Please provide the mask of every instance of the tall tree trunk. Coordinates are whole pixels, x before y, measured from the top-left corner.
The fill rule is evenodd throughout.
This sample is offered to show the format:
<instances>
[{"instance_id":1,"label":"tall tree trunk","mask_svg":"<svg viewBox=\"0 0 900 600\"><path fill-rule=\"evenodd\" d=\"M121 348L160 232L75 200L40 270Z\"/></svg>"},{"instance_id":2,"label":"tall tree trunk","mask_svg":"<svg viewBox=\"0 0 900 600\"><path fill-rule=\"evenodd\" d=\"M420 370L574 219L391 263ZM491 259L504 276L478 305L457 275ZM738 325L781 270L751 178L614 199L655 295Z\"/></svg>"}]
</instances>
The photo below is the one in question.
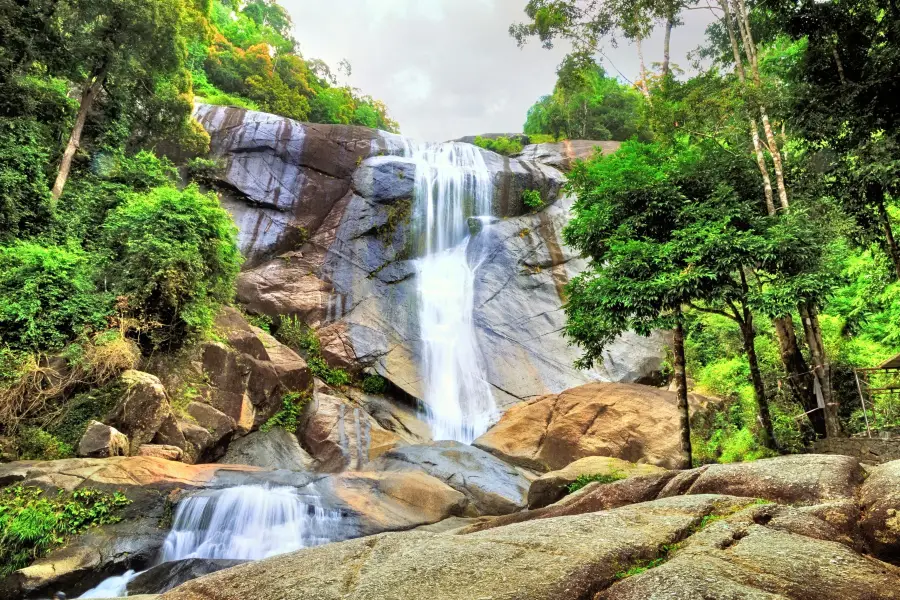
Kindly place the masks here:
<instances>
[{"instance_id":1,"label":"tall tree trunk","mask_svg":"<svg viewBox=\"0 0 900 600\"><path fill-rule=\"evenodd\" d=\"M692 464L692 455L690 425L690 420L684 348L683 316L679 309L674 332L673 352L674 356L674 378L676 386L677 406L679 414L679 425L681 437L682 462L685 468L690 468Z\"/></svg>"},{"instance_id":2,"label":"tall tree trunk","mask_svg":"<svg viewBox=\"0 0 900 600\"><path fill-rule=\"evenodd\" d=\"M650 94L647 79L648 78L642 46L642 39L639 34L635 39L636 48L638 53L640 70L640 79L641 79L639 87L641 92L649 102L650 99Z\"/></svg>"},{"instance_id":3,"label":"tall tree trunk","mask_svg":"<svg viewBox=\"0 0 900 600\"><path fill-rule=\"evenodd\" d=\"M671 16L667 18L665 25L664 44L663 53L662 72L663 84L665 87L670 69L670 43L672 30L674 26L674 20Z\"/></svg>"},{"instance_id":4,"label":"tall tree trunk","mask_svg":"<svg viewBox=\"0 0 900 600\"><path fill-rule=\"evenodd\" d=\"M798 345L792 317L788 315L773 320L779 342L779 346L782 363L788 376L787 381L793 397L803 408L806 412L817 437L823 437L827 435L827 430L824 416L818 408L818 404L814 389L814 378Z\"/></svg>"},{"instance_id":5,"label":"tall tree trunk","mask_svg":"<svg viewBox=\"0 0 900 600\"><path fill-rule=\"evenodd\" d=\"M837 40L832 47L832 49L840 82L842 87L846 86L847 82L844 71L842 62L837 45Z\"/></svg>"},{"instance_id":6,"label":"tall tree trunk","mask_svg":"<svg viewBox=\"0 0 900 600\"><path fill-rule=\"evenodd\" d=\"M58 174L51 192L54 203L58 200L62 193L69 175L73 158L80 145L82 132L89 112L105 80L107 73L105 65L94 72L85 85L74 125L60 163Z\"/></svg>"},{"instance_id":7,"label":"tall tree trunk","mask_svg":"<svg viewBox=\"0 0 900 600\"><path fill-rule=\"evenodd\" d=\"M750 122L751 136L757 160L757 164L763 180L764 194L768 213L770 216L775 215L776 211L774 203L774 198L772 185L758 133L757 124L751 117Z\"/></svg>"},{"instance_id":8,"label":"tall tree trunk","mask_svg":"<svg viewBox=\"0 0 900 600\"><path fill-rule=\"evenodd\" d=\"M826 362L821 330L816 306L812 302L806 301L798 304L806 338L814 368L814 373L820 388L824 405L824 414L827 437L838 437L842 434L840 422L838 415L838 406L834 399L832 394L830 365Z\"/></svg>"},{"instance_id":9,"label":"tall tree trunk","mask_svg":"<svg viewBox=\"0 0 900 600\"><path fill-rule=\"evenodd\" d=\"M876 183L868 186L867 193L869 200L875 204L885 232L886 242L886 247L889 255L892 260L898 280L900 280L900 250L894 237L889 215L885 205L885 200L884 187Z\"/></svg>"},{"instance_id":10,"label":"tall tree trunk","mask_svg":"<svg viewBox=\"0 0 900 600\"><path fill-rule=\"evenodd\" d=\"M758 406L760 423L762 427L763 446L772 450L778 450L776 446L768 401L761 373L755 348L755 329L750 312L745 305L744 310L745 317L739 324L741 329L745 352L748 359L754 391Z\"/></svg>"}]
</instances>

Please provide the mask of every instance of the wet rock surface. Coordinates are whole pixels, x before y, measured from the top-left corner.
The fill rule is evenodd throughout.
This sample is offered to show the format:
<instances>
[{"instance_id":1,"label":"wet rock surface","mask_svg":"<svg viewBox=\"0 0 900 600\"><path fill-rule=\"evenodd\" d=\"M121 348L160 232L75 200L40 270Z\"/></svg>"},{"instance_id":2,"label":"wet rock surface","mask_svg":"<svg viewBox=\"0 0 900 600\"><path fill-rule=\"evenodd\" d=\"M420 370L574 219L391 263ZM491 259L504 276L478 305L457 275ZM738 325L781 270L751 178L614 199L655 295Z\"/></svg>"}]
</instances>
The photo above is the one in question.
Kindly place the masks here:
<instances>
[{"instance_id":1,"label":"wet rock surface","mask_svg":"<svg viewBox=\"0 0 900 600\"><path fill-rule=\"evenodd\" d=\"M193 558L184 560L166 562L155 566L142 573L129 582L127 586L129 597L142 594L160 594L170 590L185 582L225 569L233 567L247 562L242 560L218 559Z\"/></svg>"},{"instance_id":2,"label":"wet rock surface","mask_svg":"<svg viewBox=\"0 0 900 600\"><path fill-rule=\"evenodd\" d=\"M285 470L304 471L311 470L314 466L315 462L300 445L295 435L279 427L274 427L266 431L257 431L232 442L228 447L226 454L219 462L226 464L250 465L270 470L287 469Z\"/></svg>"}]
</instances>

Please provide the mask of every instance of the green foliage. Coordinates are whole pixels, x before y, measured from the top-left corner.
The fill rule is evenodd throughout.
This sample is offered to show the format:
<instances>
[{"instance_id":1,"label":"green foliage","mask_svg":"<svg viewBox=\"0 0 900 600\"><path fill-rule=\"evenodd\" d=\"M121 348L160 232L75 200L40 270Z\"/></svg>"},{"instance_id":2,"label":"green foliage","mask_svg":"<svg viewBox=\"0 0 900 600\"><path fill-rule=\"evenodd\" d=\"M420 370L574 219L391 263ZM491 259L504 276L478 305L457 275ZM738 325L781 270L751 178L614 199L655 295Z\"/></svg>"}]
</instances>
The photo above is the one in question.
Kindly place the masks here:
<instances>
[{"instance_id":1,"label":"green foliage","mask_svg":"<svg viewBox=\"0 0 900 600\"><path fill-rule=\"evenodd\" d=\"M492 151L505 156L511 156L522 152L523 146L518 140L502 136L495 138L485 138L478 135L474 141L475 145Z\"/></svg>"},{"instance_id":2,"label":"green foliage","mask_svg":"<svg viewBox=\"0 0 900 600\"><path fill-rule=\"evenodd\" d=\"M602 484L609 484L626 478L626 474L618 470L614 470L608 473L587 475L580 475L571 483L567 487L567 491L570 495L593 482L598 482Z\"/></svg>"},{"instance_id":3,"label":"green foliage","mask_svg":"<svg viewBox=\"0 0 900 600\"><path fill-rule=\"evenodd\" d=\"M197 157L188 161L187 166L188 173L192 180L195 180L206 184L210 184L216 180L224 170L225 164L220 160Z\"/></svg>"},{"instance_id":4,"label":"green foliage","mask_svg":"<svg viewBox=\"0 0 900 600\"><path fill-rule=\"evenodd\" d=\"M236 229L230 216L220 205L214 194L203 194L193 185L181 190L168 187L156 188L146 193L130 194L122 205L111 212L104 225L104 240L110 254L108 269L109 283L118 295L128 297L129 306L139 309L139 318L151 330L150 337L155 346L177 346L189 336L207 330L212 323L218 304L230 300L241 260L236 243Z\"/></svg>"},{"instance_id":5,"label":"green foliage","mask_svg":"<svg viewBox=\"0 0 900 600\"><path fill-rule=\"evenodd\" d=\"M0 578L5 577L17 570L27 566L36 559L44 556L51 550L64 544L67 539L92 527L118 522L120 518L117 514L131 502L120 492L109 494L94 489L84 488L67 493L60 490L56 496L49 495L37 487L14 486L0 490L0 566Z\"/></svg>"},{"instance_id":6,"label":"green foliage","mask_svg":"<svg viewBox=\"0 0 900 600\"><path fill-rule=\"evenodd\" d=\"M522 196L523 205L531 211L536 211L543 207L544 205L543 199L539 190L524 190Z\"/></svg>"},{"instance_id":7,"label":"green foliage","mask_svg":"<svg viewBox=\"0 0 900 600\"><path fill-rule=\"evenodd\" d=\"M46 128L33 119L12 119L0 118L0 242L12 240L16 235L34 233L51 220L50 186L46 170L51 158L52 144L46 134Z\"/></svg>"},{"instance_id":8,"label":"green foliage","mask_svg":"<svg viewBox=\"0 0 900 600\"><path fill-rule=\"evenodd\" d=\"M189 47L189 59L194 77L196 93L208 102L258 109L303 121L339 124L353 124L393 131L397 130L397 124L391 120L383 103L358 93L349 87L338 87L329 67L320 61L304 59L297 50L294 40L290 38L290 18L286 11L275 2L253 1L238 11L218 0L213 0L210 18L212 33L210 39L196 42Z\"/></svg>"},{"instance_id":9,"label":"green foliage","mask_svg":"<svg viewBox=\"0 0 900 600\"><path fill-rule=\"evenodd\" d=\"M270 430L274 427L280 427L292 433L296 431L299 425L299 419L305 407L308 403L310 399L309 395L304 395L298 392L289 392L282 397L282 408L262 425L261 431L266 432Z\"/></svg>"},{"instance_id":10,"label":"green foliage","mask_svg":"<svg viewBox=\"0 0 900 600\"><path fill-rule=\"evenodd\" d=\"M576 54L566 58L558 72L558 80L552 94L543 97L529 109L523 131L530 136L532 144L542 141L555 141L561 138L623 141L636 136L647 139L648 135L642 124L642 101L638 93L608 76L602 67L591 59Z\"/></svg>"},{"instance_id":11,"label":"green foliage","mask_svg":"<svg viewBox=\"0 0 900 600\"><path fill-rule=\"evenodd\" d=\"M351 379L348 373L344 369L330 367L322 356L311 356L307 362L311 372L317 377L323 380L329 385L338 387L350 384Z\"/></svg>"},{"instance_id":12,"label":"green foliage","mask_svg":"<svg viewBox=\"0 0 900 600\"><path fill-rule=\"evenodd\" d=\"M276 339L303 354L313 375L324 381L329 385L337 387L347 385L352 381L350 375L343 369L330 367L321 354L321 344L314 330L301 321L298 317L290 316L282 319L275 334Z\"/></svg>"},{"instance_id":13,"label":"green foliage","mask_svg":"<svg viewBox=\"0 0 900 600\"><path fill-rule=\"evenodd\" d=\"M31 351L59 349L85 329L103 325L112 308L112 296L100 291L95 284L96 274L95 268L96 258L75 247L43 246L26 242L21 242L0 248L0 337L10 349Z\"/></svg>"},{"instance_id":14,"label":"green foliage","mask_svg":"<svg viewBox=\"0 0 900 600\"><path fill-rule=\"evenodd\" d=\"M261 329L267 333L271 333L273 322L271 318L265 315L245 314L247 321L252 325Z\"/></svg>"},{"instance_id":15,"label":"green foliage","mask_svg":"<svg viewBox=\"0 0 900 600\"><path fill-rule=\"evenodd\" d=\"M74 457L74 445L63 441L49 432L37 427L28 427L22 429L16 437L16 447L19 460L55 460Z\"/></svg>"},{"instance_id":16,"label":"green foliage","mask_svg":"<svg viewBox=\"0 0 900 600\"><path fill-rule=\"evenodd\" d=\"M377 374L372 374L365 377L362 382L362 388L364 392L371 394L383 394L387 389L387 381L381 376Z\"/></svg>"}]
</instances>

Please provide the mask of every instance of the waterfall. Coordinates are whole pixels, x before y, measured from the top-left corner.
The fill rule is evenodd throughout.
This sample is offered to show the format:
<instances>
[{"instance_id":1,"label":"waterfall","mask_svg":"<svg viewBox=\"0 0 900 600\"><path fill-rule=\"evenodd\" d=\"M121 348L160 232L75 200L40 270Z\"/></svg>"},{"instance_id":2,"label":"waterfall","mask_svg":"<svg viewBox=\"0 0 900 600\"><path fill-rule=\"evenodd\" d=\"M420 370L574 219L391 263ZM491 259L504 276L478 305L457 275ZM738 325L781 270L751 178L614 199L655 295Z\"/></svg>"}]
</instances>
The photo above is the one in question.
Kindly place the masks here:
<instances>
[{"instance_id":1,"label":"waterfall","mask_svg":"<svg viewBox=\"0 0 900 600\"><path fill-rule=\"evenodd\" d=\"M159 563L190 558L257 560L271 556L350 537L339 511L323 507L318 495L301 496L293 487L272 487L260 485L245 485L198 494L185 499L178 505L172 528L165 539ZM129 570L125 574L108 578L80 598L106 598L126 595L126 585L139 574Z\"/></svg>"},{"instance_id":2,"label":"waterfall","mask_svg":"<svg viewBox=\"0 0 900 600\"><path fill-rule=\"evenodd\" d=\"M421 238L421 256L416 262L418 299L423 357L422 371L425 414L435 439L448 439L470 443L488 428L497 411L490 385L486 381L483 359L476 338L474 322L474 274L482 257L468 253L469 232L468 217L484 217L491 214L493 181L479 148L468 144L445 143L412 147L409 154L416 163L415 200L415 215Z\"/></svg>"}]
</instances>

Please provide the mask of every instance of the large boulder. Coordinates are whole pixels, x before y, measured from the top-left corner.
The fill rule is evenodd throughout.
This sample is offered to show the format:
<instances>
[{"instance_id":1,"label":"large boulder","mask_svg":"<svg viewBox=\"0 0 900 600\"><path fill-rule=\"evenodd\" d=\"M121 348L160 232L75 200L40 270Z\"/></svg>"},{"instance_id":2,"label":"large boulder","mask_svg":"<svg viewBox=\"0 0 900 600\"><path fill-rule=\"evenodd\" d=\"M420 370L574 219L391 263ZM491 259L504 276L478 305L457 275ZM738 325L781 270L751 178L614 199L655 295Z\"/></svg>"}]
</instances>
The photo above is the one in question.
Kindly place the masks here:
<instances>
[{"instance_id":1,"label":"large boulder","mask_svg":"<svg viewBox=\"0 0 900 600\"><path fill-rule=\"evenodd\" d=\"M756 497L787 504L812 505L831 501L853 499L863 478L863 470L855 458L831 455L789 455L743 463L709 465L680 473L670 481L660 495L664 497L680 494L705 494L714 493Z\"/></svg>"},{"instance_id":2,"label":"large boulder","mask_svg":"<svg viewBox=\"0 0 900 600\"><path fill-rule=\"evenodd\" d=\"M106 458L114 456L126 456L129 452L128 437L114 428L97 421L91 421L79 442L77 453L79 457L94 458Z\"/></svg>"},{"instance_id":3,"label":"large boulder","mask_svg":"<svg viewBox=\"0 0 900 600\"><path fill-rule=\"evenodd\" d=\"M453 488L465 495L470 500L472 512L483 515L502 515L524 508L529 481L521 471L474 447L452 441L441 441L430 444L401 447L388 452L369 465L372 470L404 471L419 470L441 479Z\"/></svg>"},{"instance_id":4,"label":"large boulder","mask_svg":"<svg viewBox=\"0 0 900 600\"><path fill-rule=\"evenodd\" d=\"M284 469L298 471L311 470L314 465L314 461L305 450L303 450L294 434L280 427L274 427L266 431L257 431L232 442L228 447L226 455L218 462L228 464L241 464L255 466L271 470Z\"/></svg>"},{"instance_id":5,"label":"large boulder","mask_svg":"<svg viewBox=\"0 0 900 600\"><path fill-rule=\"evenodd\" d=\"M450 517L463 515L467 505L467 498L440 480L421 472L348 472L325 477L299 490L301 494L309 494L319 498L322 505L338 510L355 524L355 535L361 536L370 535L386 531L404 530L441 521Z\"/></svg>"},{"instance_id":6,"label":"large boulder","mask_svg":"<svg viewBox=\"0 0 900 600\"><path fill-rule=\"evenodd\" d=\"M637 475L655 474L665 472L663 468L648 464L637 464L611 457L597 456L590 456L575 461L562 469L544 474L531 483L528 492L528 508L533 509L542 507L554 503L565 495L568 487L581 477L602 476L622 479Z\"/></svg>"},{"instance_id":7,"label":"large boulder","mask_svg":"<svg viewBox=\"0 0 900 600\"><path fill-rule=\"evenodd\" d=\"M863 513L860 526L874 552L881 556L892 559L900 558L900 459L880 466L874 469L861 487L859 500Z\"/></svg>"},{"instance_id":8,"label":"large boulder","mask_svg":"<svg viewBox=\"0 0 900 600\"><path fill-rule=\"evenodd\" d=\"M316 461L318 469L325 472L337 472L347 469L363 469L367 463L404 441L400 436L383 428L361 405L317 380L311 402L304 411L299 430L300 441Z\"/></svg>"},{"instance_id":9,"label":"large boulder","mask_svg":"<svg viewBox=\"0 0 900 600\"><path fill-rule=\"evenodd\" d=\"M679 421L674 393L647 386L630 384L594 383L571 389L559 394L540 397L511 407L494 427L475 441L474 445L511 463L540 471L558 470L578 459L589 456L605 456L670 468L681 467Z\"/></svg>"},{"instance_id":10,"label":"large boulder","mask_svg":"<svg viewBox=\"0 0 900 600\"><path fill-rule=\"evenodd\" d=\"M307 598L319 600L450 600L480 598L550 600L591 598L593 594L613 582L622 567L658 555L659 548L683 538L707 516L721 514L744 505L748 501L725 497L696 496L670 499L604 512L524 523L468 535L437 534L420 531L387 534L323 546L244 565L189 582L163 595L163 600L255 600L267 598Z\"/></svg>"},{"instance_id":11,"label":"large boulder","mask_svg":"<svg viewBox=\"0 0 900 600\"><path fill-rule=\"evenodd\" d=\"M164 422L171 417L171 409L165 388L157 377L148 373L134 370L127 370L121 376L121 381L125 387L125 391L110 414L104 421L127 435L130 441L129 454L138 454L140 446L151 442Z\"/></svg>"},{"instance_id":12,"label":"large boulder","mask_svg":"<svg viewBox=\"0 0 900 600\"><path fill-rule=\"evenodd\" d=\"M304 359L264 331L249 324L238 311L230 307L224 307L216 319L216 331L227 343L206 343L202 350L202 375L206 384L197 386L204 402L233 419L237 433L244 434L261 426L282 407L282 398L286 393L306 390L311 382L311 374Z\"/></svg>"}]
</instances>

